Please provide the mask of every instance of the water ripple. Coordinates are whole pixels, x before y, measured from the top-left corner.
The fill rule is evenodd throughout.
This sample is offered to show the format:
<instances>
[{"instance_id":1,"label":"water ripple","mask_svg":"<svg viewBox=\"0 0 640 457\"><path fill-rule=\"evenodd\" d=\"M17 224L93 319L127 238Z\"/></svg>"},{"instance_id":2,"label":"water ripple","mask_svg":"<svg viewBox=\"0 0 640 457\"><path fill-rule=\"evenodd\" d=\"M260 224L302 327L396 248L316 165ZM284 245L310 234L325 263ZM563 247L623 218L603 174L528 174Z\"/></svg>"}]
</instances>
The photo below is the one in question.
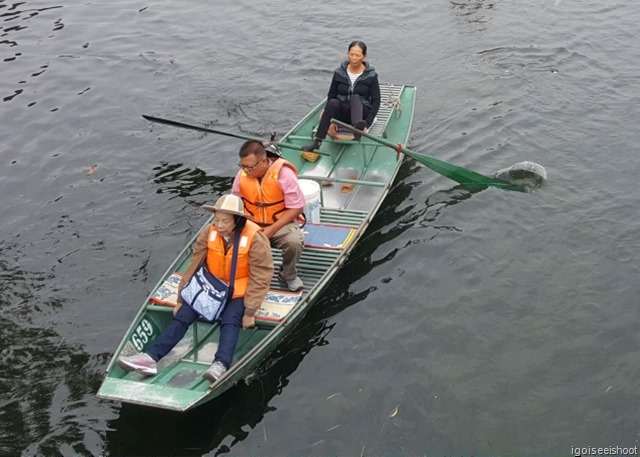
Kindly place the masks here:
<instances>
[{"instance_id":1,"label":"water ripple","mask_svg":"<svg viewBox=\"0 0 640 457\"><path fill-rule=\"evenodd\" d=\"M427 449L445 454L565 453L575 441L628 442L635 439L638 344L634 325L640 318L636 304L638 271L636 170L638 78L637 12L632 3L561 0L497 3L489 0L407 3L379 0L363 5L334 2L238 1L228 5L155 3L123 1L52 6L31 0L0 3L0 142L2 213L0 252L1 370L0 454L49 455L254 453L279 454L418 454ZM95 400L94 393L108 359L147 292L207 216L199 207L227 190L236 171L238 141L150 124L139 115L149 114L263 136L287 130L326 94L332 70L344 59L349 41L363 38L382 80L419 85L411 148L487 175L525 159L546 166L550 179L532 194L468 190L407 159L380 211L336 278L299 328L249 380L193 414L179 417Z\"/></svg>"}]
</instances>

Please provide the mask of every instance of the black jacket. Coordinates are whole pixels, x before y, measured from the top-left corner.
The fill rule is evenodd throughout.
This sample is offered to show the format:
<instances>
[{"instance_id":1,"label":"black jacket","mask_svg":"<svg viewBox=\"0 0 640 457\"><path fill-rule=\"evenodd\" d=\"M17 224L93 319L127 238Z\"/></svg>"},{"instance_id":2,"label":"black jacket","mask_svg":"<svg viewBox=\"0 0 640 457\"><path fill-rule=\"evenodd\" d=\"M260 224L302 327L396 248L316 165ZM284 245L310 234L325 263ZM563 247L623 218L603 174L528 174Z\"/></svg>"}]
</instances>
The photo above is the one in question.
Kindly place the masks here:
<instances>
[{"instance_id":1,"label":"black jacket","mask_svg":"<svg viewBox=\"0 0 640 457\"><path fill-rule=\"evenodd\" d=\"M379 109L381 100L378 76L374 68L365 61L365 69L362 75L359 76L352 87L347 71L348 61L344 61L334 72L327 98L348 101L353 93L360 95L368 112L365 119L367 126L371 125Z\"/></svg>"}]
</instances>

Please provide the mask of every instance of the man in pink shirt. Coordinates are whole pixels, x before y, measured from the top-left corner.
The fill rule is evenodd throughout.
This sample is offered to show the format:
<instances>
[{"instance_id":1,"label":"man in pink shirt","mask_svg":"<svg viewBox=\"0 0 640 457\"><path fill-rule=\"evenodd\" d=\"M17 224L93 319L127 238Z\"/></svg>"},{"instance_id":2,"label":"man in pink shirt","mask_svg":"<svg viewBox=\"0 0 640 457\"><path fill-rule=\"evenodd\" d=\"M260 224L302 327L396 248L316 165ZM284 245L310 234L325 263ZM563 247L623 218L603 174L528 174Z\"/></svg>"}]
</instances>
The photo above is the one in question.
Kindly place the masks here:
<instances>
[{"instance_id":1,"label":"man in pink shirt","mask_svg":"<svg viewBox=\"0 0 640 457\"><path fill-rule=\"evenodd\" d=\"M269 157L263 144L259 141L249 140L240 147L240 169L234 180L232 194L242 197L245 211L251 219L263 228L263 232L270 240L272 246L282 250L283 261L279 275L291 291L303 290L303 283L297 272L297 265L303 248L304 238L296 219L302 214L306 201L298 181L296 168L290 162L278 157Z\"/></svg>"}]
</instances>

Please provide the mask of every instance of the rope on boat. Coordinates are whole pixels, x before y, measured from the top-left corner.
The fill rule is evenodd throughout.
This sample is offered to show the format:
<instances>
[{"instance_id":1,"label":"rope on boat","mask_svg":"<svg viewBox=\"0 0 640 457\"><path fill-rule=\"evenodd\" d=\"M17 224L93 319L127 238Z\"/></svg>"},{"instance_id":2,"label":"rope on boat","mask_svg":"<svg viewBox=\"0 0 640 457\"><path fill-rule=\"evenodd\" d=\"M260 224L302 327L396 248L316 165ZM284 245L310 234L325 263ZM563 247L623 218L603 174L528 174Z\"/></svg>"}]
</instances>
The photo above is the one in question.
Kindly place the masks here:
<instances>
[{"instance_id":1,"label":"rope on boat","mask_svg":"<svg viewBox=\"0 0 640 457\"><path fill-rule=\"evenodd\" d=\"M388 95L383 103L391 108L394 112L396 118L400 116L403 110L403 106L399 96ZM391 84L387 83L389 89L389 93L392 94L391 88Z\"/></svg>"}]
</instances>

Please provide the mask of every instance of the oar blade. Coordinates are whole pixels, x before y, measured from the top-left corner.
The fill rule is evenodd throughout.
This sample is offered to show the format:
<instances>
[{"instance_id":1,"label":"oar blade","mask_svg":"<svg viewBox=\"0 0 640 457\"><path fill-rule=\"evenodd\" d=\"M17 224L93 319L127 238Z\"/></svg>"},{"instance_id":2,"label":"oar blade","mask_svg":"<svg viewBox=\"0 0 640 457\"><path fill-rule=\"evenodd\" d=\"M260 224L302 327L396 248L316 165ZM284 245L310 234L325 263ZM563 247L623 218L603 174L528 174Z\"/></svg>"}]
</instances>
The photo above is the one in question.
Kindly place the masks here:
<instances>
[{"instance_id":1,"label":"oar blade","mask_svg":"<svg viewBox=\"0 0 640 457\"><path fill-rule=\"evenodd\" d=\"M501 187L507 187L508 183L501 181L492 178L462 167L456 166L447 162L409 150L404 149L403 153L408 156L434 171L454 181L464 185L475 185Z\"/></svg>"}]
</instances>

